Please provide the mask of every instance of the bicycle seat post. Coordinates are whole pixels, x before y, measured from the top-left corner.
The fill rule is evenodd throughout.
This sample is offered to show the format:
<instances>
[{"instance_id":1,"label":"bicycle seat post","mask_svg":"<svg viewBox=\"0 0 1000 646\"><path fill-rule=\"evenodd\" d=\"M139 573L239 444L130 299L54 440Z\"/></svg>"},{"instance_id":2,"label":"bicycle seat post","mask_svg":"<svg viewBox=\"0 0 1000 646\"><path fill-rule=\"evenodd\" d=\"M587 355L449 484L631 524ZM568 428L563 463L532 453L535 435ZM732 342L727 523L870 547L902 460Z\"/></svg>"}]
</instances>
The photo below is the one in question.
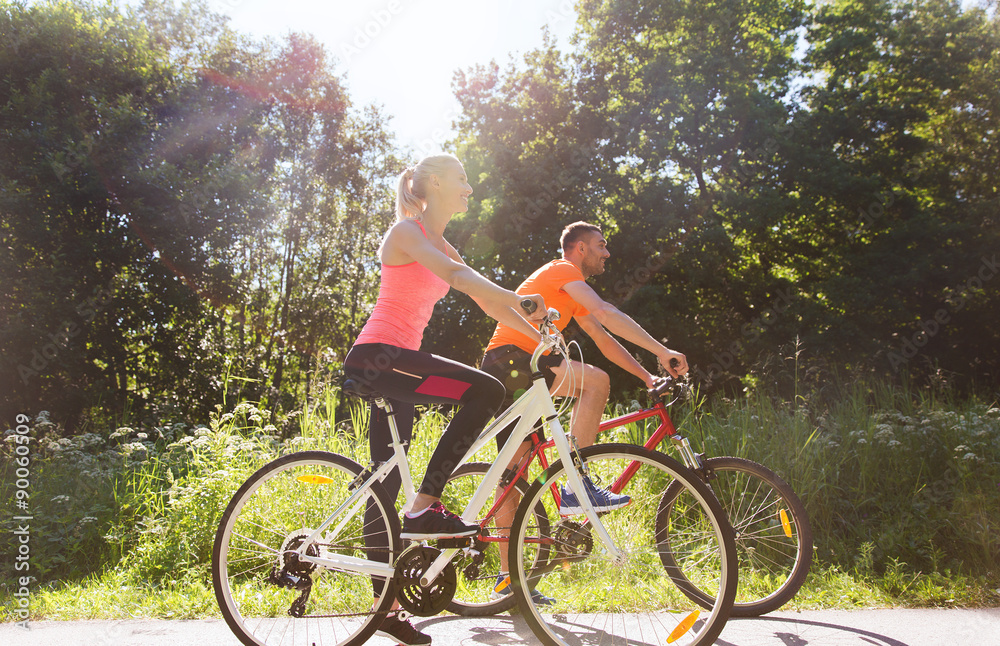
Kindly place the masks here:
<instances>
[{"instance_id":1,"label":"bicycle seat post","mask_svg":"<svg viewBox=\"0 0 1000 646\"><path fill-rule=\"evenodd\" d=\"M391 442L387 445L393 452L393 457L389 459L398 467L401 479L402 488L405 494L406 502L402 511L408 511L416 496L408 465L406 451L406 444L401 440L392 405L383 395L357 380L349 378L344 382L344 392L351 394L372 402L385 413L390 432ZM370 467L373 471L377 466L372 458Z\"/></svg>"}]
</instances>

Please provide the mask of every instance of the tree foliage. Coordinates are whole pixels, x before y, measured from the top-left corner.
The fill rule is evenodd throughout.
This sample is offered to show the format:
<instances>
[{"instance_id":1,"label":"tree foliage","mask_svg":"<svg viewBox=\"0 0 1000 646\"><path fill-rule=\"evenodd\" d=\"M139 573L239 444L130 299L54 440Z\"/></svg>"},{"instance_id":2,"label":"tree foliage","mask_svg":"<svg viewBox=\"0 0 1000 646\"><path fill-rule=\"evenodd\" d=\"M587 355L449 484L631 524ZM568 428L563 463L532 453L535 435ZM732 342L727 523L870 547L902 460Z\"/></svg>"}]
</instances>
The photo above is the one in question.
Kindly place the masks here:
<instances>
[{"instance_id":1,"label":"tree foliage","mask_svg":"<svg viewBox=\"0 0 1000 646\"><path fill-rule=\"evenodd\" d=\"M985 312L997 309L997 182L988 169L997 167L997 16L944 0L910 2L843 0L815 6L792 0L689 2L684 1L590 0L581 2L573 52L563 55L550 43L500 73L498 65L476 68L456 76L455 90L464 107L457 144L474 166L485 195L465 218L467 243L476 258L484 233L490 233L489 255L478 261L512 284L557 252L552 247L562 226L580 218L600 223L609 235L612 260L594 285L656 335L690 356L695 375L710 383L754 384L765 364L793 350L834 371L871 371L891 378L904 372L942 379L995 379L1000 356ZM454 322L438 338L456 339ZM628 389L627 377L612 382Z\"/></svg>"},{"instance_id":2,"label":"tree foliage","mask_svg":"<svg viewBox=\"0 0 1000 646\"><path fill-rule=\"evenodd\" d=\"M203 416L229 394L264 401L276 408L297 407L318 372L346 350L363 321L375 278L371 262L376 236L388 218L389 202L384 180L397 166L383 116L372 109L354 111L322 48L308 36L290 35L284 43L255 43L237 35L202 4L149 1L128 14L111 5L61 2L1 5L0 83L6 95L0 103L0 224L3 320L0 334L5 416L16 410L48 409L72 426L96 415Z\"/></svg>"},{"instance_id":3,"label":"tree foliage","mask_svg":"<svg viewBox=\"0 0 1000 646\"><path fill-rule=\"evenodd\" d=\"M792 352L834 372L868 372L891 378L908 373L942 382L994 381L1000 361L997 296L1000 34L996 12L947 0L837 0L816 5L797 0L581 0L572 48L562 51L551 38L519 60L458 71L453 85L461 107L454 144L476 189L468 212L453 219L448 235L471 265L504 286L512 287L557 253L562 226L583 218L605 227L613 257L595 287L650 331L690 357L696 377L714 385L751 386L769 374L762 368ZM332 377L370 310L377 290L376 244L392 218L392 180L402 165L384 114L374 107L355 107L324 48L306 33L259 43L235 32L203 3L150 0L127 10L106 3L0 1L0 364L3 414L47 409L70 430L94 418L201 418L226 398L252 400L279 413L299 409ZM495 325L464 295L454 293L440 303L424 348L472 363ZM614 371L616 390L638 385ZM602 364L595 348L585 343L586 358Z\"/></svg>"}]
</instances>

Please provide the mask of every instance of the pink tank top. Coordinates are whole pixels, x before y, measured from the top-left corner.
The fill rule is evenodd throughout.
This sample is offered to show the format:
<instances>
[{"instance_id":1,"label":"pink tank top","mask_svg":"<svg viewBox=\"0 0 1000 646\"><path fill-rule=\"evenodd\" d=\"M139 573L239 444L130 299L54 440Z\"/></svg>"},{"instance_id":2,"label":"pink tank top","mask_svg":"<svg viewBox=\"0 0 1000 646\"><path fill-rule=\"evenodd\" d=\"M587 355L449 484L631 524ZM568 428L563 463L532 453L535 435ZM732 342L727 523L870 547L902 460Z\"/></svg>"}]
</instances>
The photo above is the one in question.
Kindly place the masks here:
<instances>
[{"instance_id":1,"label":"pink tank top","mask_svg":"<svg viewBox=\"0 0 1000 646\"><path fill-rule=\"evenodd\" d=\"M424 266L415 261L404 265L383 265L377 301L372 313L354 344L382 343L413 350L419 350L423 333L431 317L435 303L447 294L449 285ZM425 236L426 232L422 224L418 221Z\"/></svg>"}]
</instances>

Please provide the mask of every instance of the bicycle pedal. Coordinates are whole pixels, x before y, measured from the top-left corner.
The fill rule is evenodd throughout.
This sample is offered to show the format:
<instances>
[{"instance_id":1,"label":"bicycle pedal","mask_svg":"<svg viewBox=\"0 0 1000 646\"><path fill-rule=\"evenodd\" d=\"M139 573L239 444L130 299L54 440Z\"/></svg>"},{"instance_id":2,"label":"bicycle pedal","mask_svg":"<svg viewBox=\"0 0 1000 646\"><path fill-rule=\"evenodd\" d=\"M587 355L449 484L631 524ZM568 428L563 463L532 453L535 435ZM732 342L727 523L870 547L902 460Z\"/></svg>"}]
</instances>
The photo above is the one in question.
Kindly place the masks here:
<instances>
[{"instance_id":1,"label":"bicycle pedal","mask_svg":"<svg viewBox=\"0 0 1000 646\"><path fill-rule=\"evenodd\" d=\"M445 538L437 539L436 546L439 549L460 549L474 546L473 545L473 537L456 537L452 538Z\"/></svg>"}]
</instances>

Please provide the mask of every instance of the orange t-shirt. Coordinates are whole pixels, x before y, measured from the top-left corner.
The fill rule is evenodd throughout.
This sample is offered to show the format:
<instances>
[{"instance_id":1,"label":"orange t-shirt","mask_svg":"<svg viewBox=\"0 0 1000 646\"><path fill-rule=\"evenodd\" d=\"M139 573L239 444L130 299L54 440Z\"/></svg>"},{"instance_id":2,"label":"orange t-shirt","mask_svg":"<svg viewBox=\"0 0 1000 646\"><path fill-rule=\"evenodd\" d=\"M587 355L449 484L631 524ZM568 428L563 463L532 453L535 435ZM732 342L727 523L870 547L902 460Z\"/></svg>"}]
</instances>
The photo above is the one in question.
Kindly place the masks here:
<instances>
[{"instance_id":1,"label":"orange t-shirt","mask_svg":"<svg viewBox=\"0 0 1000 646\"><path fill-rule=\"evenodd\" d=\"M590 313L562 289L567 283L586 280L581 271L568 260L558 259L543 266L526 279L516 290L519 295L540 294L548 308L554 308L560 312L560 318L555 324L561 332L575 316L583 316ZM529 353L535 350L537 343L529 337L502 323L498 323L495 332L486 349L488 351L504 345L512 344Z\"/></svg>"}]
</instances>

